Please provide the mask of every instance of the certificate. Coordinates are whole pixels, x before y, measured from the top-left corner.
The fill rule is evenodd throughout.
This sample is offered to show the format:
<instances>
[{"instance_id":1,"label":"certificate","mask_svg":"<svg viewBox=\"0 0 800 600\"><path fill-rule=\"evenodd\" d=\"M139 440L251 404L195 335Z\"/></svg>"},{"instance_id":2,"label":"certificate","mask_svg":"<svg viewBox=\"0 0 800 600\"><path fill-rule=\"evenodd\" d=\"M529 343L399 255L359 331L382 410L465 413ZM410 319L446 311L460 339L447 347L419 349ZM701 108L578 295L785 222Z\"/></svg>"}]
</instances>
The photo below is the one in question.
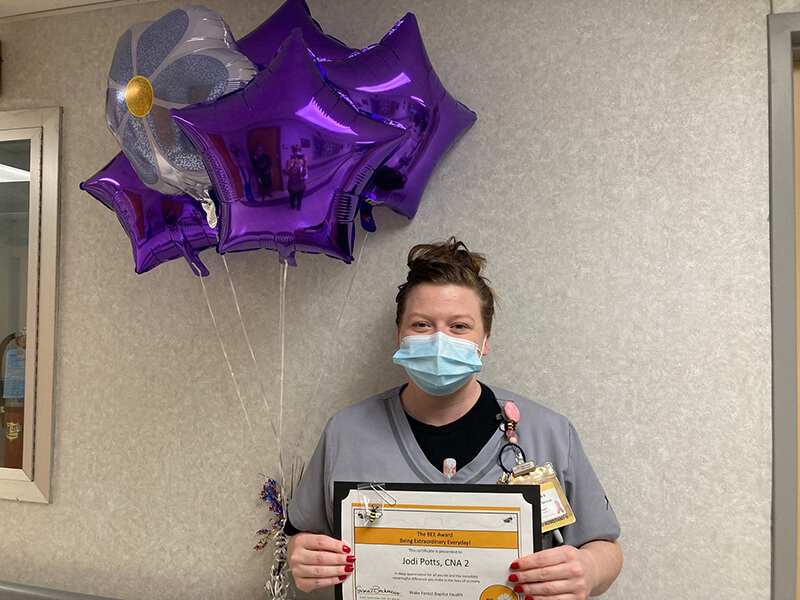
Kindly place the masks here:
<instances>
[{"instance_id":1,"label":"certificate","mask_svg":"<svg viewBox=\"0 0 800 600\"><path fill-rule=\"evenodd\" d=\"M509 565L520 557L541 549L541 522L539 485L514 486L435 484L361 484L336 482L334 486L336 533L352 550L356 558L353 573L341 584L336 586L336 600L516 600L517 596L508 582Z\"/></svg>"}]
</instances>

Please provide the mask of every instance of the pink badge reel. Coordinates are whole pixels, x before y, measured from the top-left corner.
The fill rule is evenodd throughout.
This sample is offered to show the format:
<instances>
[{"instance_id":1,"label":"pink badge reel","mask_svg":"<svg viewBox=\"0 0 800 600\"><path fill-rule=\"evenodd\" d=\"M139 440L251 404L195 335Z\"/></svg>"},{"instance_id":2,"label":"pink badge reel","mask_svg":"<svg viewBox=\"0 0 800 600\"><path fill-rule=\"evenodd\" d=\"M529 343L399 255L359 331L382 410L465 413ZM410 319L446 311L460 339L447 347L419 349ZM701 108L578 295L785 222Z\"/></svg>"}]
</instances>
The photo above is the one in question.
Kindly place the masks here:
<instances>
[{"instance_id":1,"label":"pink badge reel","mask_svg":"<svg viewBox=\"0 0 800 600\"><path fill-rule=\"evenodd\" d=\"M518 408L515 403L508 401L502 406L502 411L505 423L505 434L509 443L515 444L517 443L516 432L516 425L520 420L520 413Z\"/></svg>"}]
</instances>

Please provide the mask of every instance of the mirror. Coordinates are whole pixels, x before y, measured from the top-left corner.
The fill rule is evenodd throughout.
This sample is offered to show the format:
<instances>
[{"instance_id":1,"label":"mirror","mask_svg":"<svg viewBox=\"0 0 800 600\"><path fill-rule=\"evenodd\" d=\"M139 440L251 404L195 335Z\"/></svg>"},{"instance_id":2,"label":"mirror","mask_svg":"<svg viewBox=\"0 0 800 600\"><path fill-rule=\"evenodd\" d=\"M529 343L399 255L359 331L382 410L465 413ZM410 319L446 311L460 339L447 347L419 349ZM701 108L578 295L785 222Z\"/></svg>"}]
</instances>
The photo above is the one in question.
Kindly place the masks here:
<instances>
[{"instance_id":1,"label":"mirror","mask_svg":"<svg viewBox=\"0 0 800 600\"><path fill-rule=\"evenodd\" d=\"M3 425L3 442L0 446L0 467L22 469L24 431L25 334L27 309L28 257L29 246L30 172L38 166L32 163L30 139L0 141L0 336L4 336L0 341L0 410L4 414Z\"/></svg>"},{"instance_id":2,"label":"mirror","mask_svg":"<svg viewBox=\"0 0 800 600\"><path fill-rule=\"evenodd\" d=\"M0 498L39 502L50 502L52 450L53 381L58 233L58 195L60 108L0 112L0 433Z\"/></svg>"}]
</instances>

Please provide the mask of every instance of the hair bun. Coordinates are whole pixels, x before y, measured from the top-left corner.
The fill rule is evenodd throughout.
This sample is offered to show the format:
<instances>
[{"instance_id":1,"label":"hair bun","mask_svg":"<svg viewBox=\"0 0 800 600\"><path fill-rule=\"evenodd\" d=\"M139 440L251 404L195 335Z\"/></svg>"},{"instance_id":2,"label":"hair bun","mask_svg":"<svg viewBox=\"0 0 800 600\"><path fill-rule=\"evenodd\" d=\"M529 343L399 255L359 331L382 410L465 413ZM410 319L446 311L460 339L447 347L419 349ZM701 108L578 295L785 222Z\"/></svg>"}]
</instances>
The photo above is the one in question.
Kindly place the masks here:
<instances>
[{"instance_id":1,"label":"hair bun","mask_svg":"<svg viewBox=\"0 0 800 600\"><path fill-rule=\"evenodd\" d=\"M428 244L420 244L413 247L409 253L407 265L411 271L426 267L447 265L451 266L455 264L470 270L477 276L481 275L482 270L486 263L486 259L484 255L476 253L470 251L463 242L453 236L444 242Z\"/></svg>"}]
</instances>

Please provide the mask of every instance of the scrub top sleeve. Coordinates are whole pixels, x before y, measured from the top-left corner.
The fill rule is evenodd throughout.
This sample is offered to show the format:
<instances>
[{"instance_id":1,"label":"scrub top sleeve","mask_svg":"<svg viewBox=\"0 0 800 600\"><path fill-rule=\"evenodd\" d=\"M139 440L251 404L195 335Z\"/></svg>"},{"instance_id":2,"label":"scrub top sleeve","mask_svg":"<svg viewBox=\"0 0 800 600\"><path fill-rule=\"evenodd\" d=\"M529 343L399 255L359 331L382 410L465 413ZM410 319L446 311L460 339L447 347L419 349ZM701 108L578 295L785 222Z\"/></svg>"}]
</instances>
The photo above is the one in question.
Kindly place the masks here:
<instances>
[{"instance_id":1,"label":"scrub top sleeve","mask_svg":"<svg viewBox=\"0 0 800 600\"><path fill-rule=\"evenodd\" d=\"M614 541L620 536L620 525L601 485L584 451L574 426L569 423L569 436L570 440L568 465L564 475L564 491L576 518L576 522L563 528L562 533L566 544L578 547L594 540Z\"/></svg>"},{"instance_id":2,"label":"scrub top sleeve","mask_svg":"<svg viewBox=\"0 0 800 600\"><path fill-rule=\"evenodd\" d=\"M315 451L303 474L301 479L288 505L287 515L294 527L301 531L332 536L332 531L328 523L327 512L328 499L326 497L327 484L326 479L326 462L327 454L328 426L326 426Z\"/></svg>"}]
</instances>

